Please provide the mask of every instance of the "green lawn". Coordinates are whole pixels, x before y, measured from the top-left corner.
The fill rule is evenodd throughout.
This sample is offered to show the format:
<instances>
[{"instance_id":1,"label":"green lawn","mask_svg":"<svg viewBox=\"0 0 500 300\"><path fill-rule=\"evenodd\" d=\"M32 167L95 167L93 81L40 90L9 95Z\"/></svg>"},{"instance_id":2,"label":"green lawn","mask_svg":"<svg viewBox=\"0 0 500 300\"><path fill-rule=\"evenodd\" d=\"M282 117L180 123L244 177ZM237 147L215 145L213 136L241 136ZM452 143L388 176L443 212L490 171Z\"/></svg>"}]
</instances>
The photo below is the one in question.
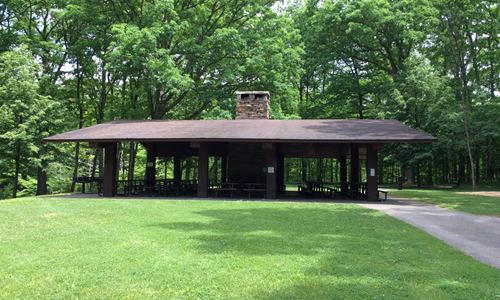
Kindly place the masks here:
<instances>
[{"instance_id":1,"label":"green lawn","mask_svg":"<svg viewBox=\"0 0 500 300\"><path fill-rule=\"evenodd\" d=\"M387 215L351 204L251 202L133 200L25 198L0 202L0 299L117 299L406 299L495 299L500 297L500 270L487 266L421 231Z\"/></svg>"},{"instance_id":2,"label":"green lawn","mask_svg":"<svg viewBox=\"0 0 500 300\"><path fill-rule=\"evenodd\" d=\"M500 198L496 197L462 194L458 194L457 192L471 192L471 187L467 185L458 189L452 188L427 187L418 189L414 185L410 188L404 186L402 191L398 191L396 186L389 186L395 189L390 191L388 195L406 198L425 202L437 205L441 207L478 215L500 216ZM500 190L497 186L485 185L480 185L477 190L480 191L498 191Z\"/></svg>"}]
</instances>

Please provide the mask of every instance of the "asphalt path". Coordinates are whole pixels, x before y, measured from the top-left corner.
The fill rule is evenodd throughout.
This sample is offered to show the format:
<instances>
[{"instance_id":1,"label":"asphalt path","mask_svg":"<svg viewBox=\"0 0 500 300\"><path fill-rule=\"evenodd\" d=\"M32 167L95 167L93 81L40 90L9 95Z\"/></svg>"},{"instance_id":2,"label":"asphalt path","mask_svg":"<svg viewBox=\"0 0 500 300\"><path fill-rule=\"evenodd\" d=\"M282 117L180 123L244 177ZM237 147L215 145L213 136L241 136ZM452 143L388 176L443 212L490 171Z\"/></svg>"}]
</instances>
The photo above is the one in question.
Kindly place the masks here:
<instances>
[{"instance_id":1,"label":"asphalt path","mask_svg":"<svg viewBox=\"0 0 500 300\"><path fill-rule=\"evenodd\" d=\"M479 260L496 268L500 269L500 217L484 216L473 215L466 213L447 209L423 202L393 197L388 197L387 202L361 203L357 203L364 207L380 211L414 226L421 229Z\"/></svg>"}]
</instances>

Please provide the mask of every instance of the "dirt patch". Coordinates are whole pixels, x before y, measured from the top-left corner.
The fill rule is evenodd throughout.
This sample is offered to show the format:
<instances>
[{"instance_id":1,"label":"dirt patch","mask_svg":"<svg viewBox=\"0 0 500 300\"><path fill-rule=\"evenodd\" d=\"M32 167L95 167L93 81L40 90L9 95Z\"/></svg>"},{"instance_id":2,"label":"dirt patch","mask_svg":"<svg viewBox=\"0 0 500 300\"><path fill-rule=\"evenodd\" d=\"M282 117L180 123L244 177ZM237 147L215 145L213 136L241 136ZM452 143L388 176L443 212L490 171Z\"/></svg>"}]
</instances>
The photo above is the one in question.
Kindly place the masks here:
<instances>
[{"instance_id":1,"label":"dirt patch","mask_svg":"<svg viewBox=\"0 0 500 300\"><path fill-rule=\"evenodd\" d=\"M456 192L459 194L479 195L484 196L496 197L500 197L500 191L491 191L487 192Z\"/></svg>"},{"instance_id":2,"label":"dirt patch","mask_svg":"<svg viewBox=\"0 0 500 300\"><path fill-rule=\"evenodd\" d=\"M44 217L53 217L62 215L62 213L48 213L50 214L45 214Z\"/></svg>"}]
</instances>

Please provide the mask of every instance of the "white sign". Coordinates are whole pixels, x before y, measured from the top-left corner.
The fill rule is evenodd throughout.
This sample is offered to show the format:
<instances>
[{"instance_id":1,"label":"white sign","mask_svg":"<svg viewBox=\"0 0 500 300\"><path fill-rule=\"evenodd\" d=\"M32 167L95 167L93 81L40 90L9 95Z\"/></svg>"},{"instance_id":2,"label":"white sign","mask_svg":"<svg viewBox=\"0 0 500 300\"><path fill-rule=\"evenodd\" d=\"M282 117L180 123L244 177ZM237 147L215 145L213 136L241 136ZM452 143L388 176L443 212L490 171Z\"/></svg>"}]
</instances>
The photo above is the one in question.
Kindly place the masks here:
<instances>
[{"instance_id":1,"label":"white sign","mask_svg":"<svg viewBox=\"0 0 500 300\"><path fill-rule=\"evenodd\" d=\"M268 173L274 173L274 167L268 167Z\"/></svg>"},{"instance_id":2,"label":"white sign","mask_svg":"<svg viewBox=\"0 0 500 300\"><path fill-rule=\"evenodd\" d=\"M375 168L371 168L370 171L370 176L375 176Z\"/></svg>"}]
</instances>

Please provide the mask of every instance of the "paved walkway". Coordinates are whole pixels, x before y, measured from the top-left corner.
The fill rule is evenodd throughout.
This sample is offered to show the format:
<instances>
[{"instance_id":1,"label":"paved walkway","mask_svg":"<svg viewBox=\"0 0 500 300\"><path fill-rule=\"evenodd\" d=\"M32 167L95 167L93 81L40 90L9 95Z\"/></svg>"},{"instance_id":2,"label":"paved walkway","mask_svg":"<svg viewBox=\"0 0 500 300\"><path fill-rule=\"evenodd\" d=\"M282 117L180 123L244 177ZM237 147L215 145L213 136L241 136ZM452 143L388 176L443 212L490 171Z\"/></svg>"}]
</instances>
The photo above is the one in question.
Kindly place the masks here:
<instances>
[{"instance_id":1,"label":"paved walkway","mask_svg":"<svg viewBox=\"0 0 500 300\"><path fill-rule=\"evenodd\" d=\"M384 202L369 203L367 202L358 204L364 207L378 210L427 232L460 250L483 262L496 268L500 269L500 217L482 216L478 216L456 211L446 209L427 203L395 197L388 197L388 201Z\"/></svg>"}]
</instances>

